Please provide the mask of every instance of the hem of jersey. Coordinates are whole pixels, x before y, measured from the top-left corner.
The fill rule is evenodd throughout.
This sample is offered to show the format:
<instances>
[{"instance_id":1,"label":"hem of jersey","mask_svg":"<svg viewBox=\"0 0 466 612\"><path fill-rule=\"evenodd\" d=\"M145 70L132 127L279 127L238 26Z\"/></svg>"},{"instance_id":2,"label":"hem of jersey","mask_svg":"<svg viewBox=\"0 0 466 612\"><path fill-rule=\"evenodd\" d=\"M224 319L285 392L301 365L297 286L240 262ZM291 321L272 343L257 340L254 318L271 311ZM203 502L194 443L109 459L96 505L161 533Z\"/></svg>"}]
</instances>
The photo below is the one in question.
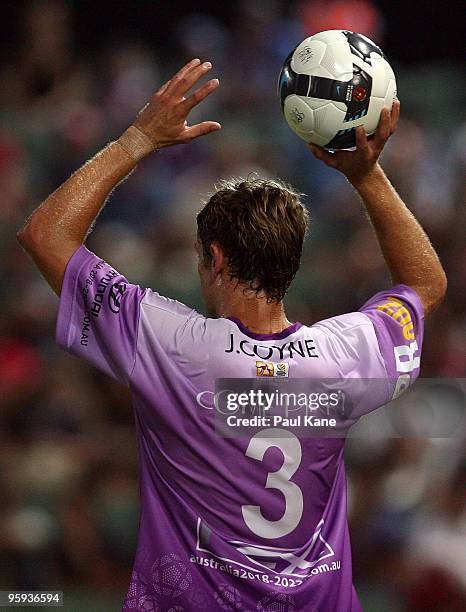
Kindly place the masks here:
<instances>
[{"instance_id":1,"label":"hem of jersey","mask_svg":"<svg viewBox=\"0 0 466 612\"><path fill-rule=\"evenodd\" d=\"M85 257L87 249L82 244L75 252L70 259L65 269L59 301L57 318L55 339L57 344L62 347L68 349L70 345L69 339L70 331L70 323L72 320L72 316L75 300L75 292L80 272L85 263ZM84 259L75 267L75 259L82 258Z\"/></svg>"},{"instance_id":2,"label":"hem of jersey","mask_svg":"<svg viewBox=\"0 0 466 612\"><path fill-rule=\"evenodd\" d=\"M386 332L383 326L379 326L375 320L370 316L370 312L366 312L362 310L358 310L357 312L364 315L369 321L373 329L377 341L378 351L383 365L387 380L390 380L384 358L383 357L381 349L381 343L379 338ZM425 310L421 299L417 291L410 286L403 283L397 283L385 292L390 293L393 289L393 293L395 293L401 288L406 289L408 293L412 293L419 303L420 315L421 313L420 319L425 322ZM404 298L402 298L406 305L409 306L410 310L414 310L411 304ZM389 337L389 345L391 341ZM362 308L364 308L364 304Z\"/></svg>"},{"instance_id":3,"label":"hem of jersey","mask_svg":"<svg viewBox=\"0 0 466 612\"><path fill-rule=\"evenodd\" d=\"M403 283L399 283L394 285L388 289L380 292L371 297L357 312L364 313L364 309L367 303L372 301L375 297L381 293L399 292L400 288L407 290L407 294L412 293L414 298L418 301L417 307L418 307L420 311L420 319L425 320L425 311L423 303L419 293L411 286ZM405 302L405 306L407 305L411 308L413 308L409 301L406 297L402 296L392 296L396 299L401 300Z\"/></svg>"},{"instance_id":4,"label":"hem of jersey","mask_svg":"<svg viewBox=\"0 0 466 612\"><path fill-rule=\"evenodd\" d=\"M236 324L240 331L245 335L253 339L266 341L269 340L278 340L283 339L294 333L300 329L304 325L300 322L296 322L286 328L280 332L273 333L267 334L254 332L248 328L237 318L232 316L230 317L226 317L226 319Z\"/></svg>"},{"instance_id":5,"label":"hem of jersey","mask_svg":"<svg viewBox=\"0 0 466 612\"><path fill-rule=\"evenodd\" d=\"M399 287L402 287L407 289L408 291L413 293L417 299L419 303L419 307L421 312L421 319L425 321L425 311L423 303L421 298L419 294L412 286L401 283L400 283L391 288L391 289L395 289Z\"/></svg>"}]
</instances>

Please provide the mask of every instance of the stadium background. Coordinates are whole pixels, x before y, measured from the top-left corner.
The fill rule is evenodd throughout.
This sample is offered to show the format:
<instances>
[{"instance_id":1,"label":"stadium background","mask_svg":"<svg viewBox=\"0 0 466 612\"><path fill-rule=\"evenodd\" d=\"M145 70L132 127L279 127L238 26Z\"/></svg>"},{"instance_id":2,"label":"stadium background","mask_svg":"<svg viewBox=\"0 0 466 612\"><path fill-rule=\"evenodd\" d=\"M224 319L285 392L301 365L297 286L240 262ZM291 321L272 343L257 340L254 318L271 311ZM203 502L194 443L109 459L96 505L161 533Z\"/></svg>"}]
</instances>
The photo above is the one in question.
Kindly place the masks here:
<instances>
[{"instance_id":1,"label":"stadium background","mask_svg":"<svg viewBox=\"0 0 466 612\"><path fill-rule=\"evenodd\" d=\"M382 161L386 171L427 230L439 252L450 280L447 300L428 322L422 372L425 377L465 377L466 368L466 266L464 187L461 180L466 164L465 90L461 67L460 3L398 2L361 0L286 2L249 0L241 2L2 2L0 86L0 491L0 589L64 589L67 610L118 610L129 582L138 522L137 456L129 396L117 384L53 345L57 300L15 241L15 232L29 212L87 158L123 130L154 89L186 60L196 56L212 60L222 88L200 108L202 117L221 121L223 131L185 147L172 148L150 158L115 192L89 241L90 247L135 281L201 308L193 242L195 233L194 214L217 178L256 171L263 176L281 176L306 194L312 222L302 267L287 300L290 317L307 323L357 308L373 293L389 283L372 233L356 199L342 178L315 160L283 121L275 89L279 67L291 48L304 37L322 29L347 28L367 34L382 45L397 74L403 115L397 134L388 145ZM347 449L349 504L356 585L365 611L453 611L466 609L466 537L464 441L412 439L353 440Z\"/></svg>"}]
</instances>

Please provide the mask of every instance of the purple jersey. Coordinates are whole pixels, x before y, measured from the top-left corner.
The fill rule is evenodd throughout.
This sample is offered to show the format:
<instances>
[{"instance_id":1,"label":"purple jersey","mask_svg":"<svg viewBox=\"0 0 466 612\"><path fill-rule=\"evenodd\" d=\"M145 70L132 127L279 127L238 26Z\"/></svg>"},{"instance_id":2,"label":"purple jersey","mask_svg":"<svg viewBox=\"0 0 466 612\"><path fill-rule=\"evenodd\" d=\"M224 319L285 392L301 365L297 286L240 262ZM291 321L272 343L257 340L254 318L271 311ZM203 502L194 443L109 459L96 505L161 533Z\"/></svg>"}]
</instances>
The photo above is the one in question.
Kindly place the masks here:
<instances>
[{"instance_id":1,"label":"purple jersey","mask_svg":"<svg viewBox=\"0 0 466 612\"><path fill-rule=\"evenodd\" d=\"M281 438L262 432L251 439L219 437L216 433L211 398L217 378L253 378L277 367L290 378L373 378L390 380L383 398L378 397L366 412L391 399L398 386L405 386L418 374L423 330L423 311L418 295L407 286L398 285L373 297L359 311L331 318L309 327L296 323L278 334L254 334L232 318L209 319L176 301L130 283L105 262L81 246L68 264L63 284L57 327L57 342L132 389L139 448L141 505L138 547L124 610L211 610L340 612L361 610L352 583L351 555L346 513L346 486L343 456L344 438Z\"/></svg>"}]
</instances>

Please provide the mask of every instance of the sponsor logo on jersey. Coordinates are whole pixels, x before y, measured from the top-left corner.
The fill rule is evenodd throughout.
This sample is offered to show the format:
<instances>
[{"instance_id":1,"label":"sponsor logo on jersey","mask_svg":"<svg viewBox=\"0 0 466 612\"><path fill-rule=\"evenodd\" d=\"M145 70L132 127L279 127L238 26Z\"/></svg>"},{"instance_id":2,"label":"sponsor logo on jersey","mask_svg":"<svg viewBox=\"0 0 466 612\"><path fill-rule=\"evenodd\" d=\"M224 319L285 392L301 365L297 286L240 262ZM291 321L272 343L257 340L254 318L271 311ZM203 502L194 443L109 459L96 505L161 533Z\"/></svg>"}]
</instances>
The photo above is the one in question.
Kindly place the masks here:
<instances>
[{"instance_id":1,"label":"sponsor logo on jersey","mask_svg":"<svg viewBox=\"0 0 466 612\"><path fill-rule=\"evenodd\" d=\"M256 375L259 377L288 377L289 364L285 363L280 363L276 364L257 360L255 363L256 367Z\"/></svg>"},{"instance_id":2,"label":"sponsor logo on jersey","mask_svg":"<svg viewBox=\"0 0 466 612\"><path fill-rule=\"evenodd\" d=\"M104 260L99 260L90 271L81 289L82 297L85 309L93 317L98 318L104 303L105 294L113 279L118 276L118 272L113 269L109 268ZM105 273L99 280L98 276L101 271ZM89 331L89 327L85 327L85 331ZM88 325L87 321L84 325ZM82 339L87 340L87 338Z\"/></svg>"},{"instance_id":3,"label":"sponsor logo on jersey","mask_svg":"<svg viewBox=\"0 0 466 612\"><path fill-rule=\"evenodd\" d=\"M391 317L402 329L403 338L409 343L393 347L396 371L399 375L395 387L393 398L400 396L410 385L412 381L411 373L420 368L420 363L419 348L416 340L412 318L410 313L400 300L392 296L390 296L375 308Z\"/></svg>"},{"instance_id":4,"label":"sponsor logo on jersey","mask_svg":"<svg viewBox=\"0 0 466 612\"><path fill-rule=\"evenodd\" d=\"M85 310L82 322L80 344L83 346L88 346L89 340L89 336L91 327L91 323L90 312L87 310Z\"/></svg>"},{"instance_id":5,"label":"sponsor logo on jersey","mask_svg":"<svg viewBox=\"0 0 466 612\"><path fill-rule=\"evenodd\" d=\"M110 310L117 315L119 313L121 305L121 300L123 295L126 290L126 284L122 282L113 284L109 292L108 297L108 302Z\"/></svg>"},{"instance_id":6,"label":"sponsor logo on jersey","mask_svg":"<svg viewBox=\"0 0 466 612\"><path fill-rule=\"evenodd\" d=\"M103 303L105 293L111 281L118 273L114 270L109 270L101 279L97 281L96 290L91 304L90 311L92 316L97 317L99 316Z\"/></svg>"},{"instance_id":7,"label":"sponsor logo on jersey","mask_svg":"<svg viewBox=\"0 0 466 612\"><path fill-rule=\"evenodd\" d=\"M407 308L403 305L401 301L393 297L389 297L387 302L385 301L377 306L377 310L381 311L393 318L402 328L403 337L407 340L415 340L414 327L410 313Z\"/></svg>"},{"instance_id":8,"label":"sponsor logo on jersey","mask_svg":"<svg viewBox=\"0 0 466 612\"><path fill-rule=\"evenodd\" d=\"M196 551L209 554L225 564L223 571L239 576L242 569L268 574L272 574L303 579L322 572L342 569L340 561L335 559L336 555L334 550L321 533L324 526L324 519L320 521L315 531L308 534L308 540L301 546L297 548L285 548L233 540L225 541L212 530L205 522L198 518ZM192 555L191 562L218 568L219 562ZM328 565L320 570L318 565L326 559Z\"/></svg>"}]
</instances>

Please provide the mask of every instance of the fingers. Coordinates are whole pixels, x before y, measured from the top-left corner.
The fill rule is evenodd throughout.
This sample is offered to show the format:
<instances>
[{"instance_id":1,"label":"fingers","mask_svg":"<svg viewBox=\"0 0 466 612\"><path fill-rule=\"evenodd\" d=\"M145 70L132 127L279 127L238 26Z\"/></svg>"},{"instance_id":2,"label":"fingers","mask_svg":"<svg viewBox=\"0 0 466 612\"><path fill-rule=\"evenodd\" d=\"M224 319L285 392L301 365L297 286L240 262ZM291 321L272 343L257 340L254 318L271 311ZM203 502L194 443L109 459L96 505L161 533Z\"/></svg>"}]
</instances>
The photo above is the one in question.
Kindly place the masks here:
<instances>
[{"instance_id":1,"label":"fingers","mask_svg":"<svg viewBox=\"0 0 466 612\"><path fill-rule=\"evenodd\" d=\"M198 58L188 64L173 77L165 92L168 95L181 98L194 84L212 68L212 64L209 62L205 62L200 65Z\"/></svg>"},{"instance_id":2,"label":"fingers","mask_svg":"<svg viewBox=\"0 0 466 612\"><path fill-rule=\"evenodd\" d=\"M186 64L169 80L168 84L175 82L177 82L183 78L192 69L200 64L200 60L199 58L195 58Z\"/></svg>"},{"instance_id":3,"label":"fingers","mask_svg":"<svg viewBox=\"0 0 466 612\"><path fill-rule=\"evenodd\" d=\"M200 61L197 57L186 64L170 79L163 85L160 88L156 93L156 95L160 95L166 92L166 91L174 79L181 78L194 67L200 64Z\"/></svg>"},{"instance_id":4,"label":"fingers","mask_svg":"<svg viewBox=\"0 0 466 612\"><path fill-rule=\"evenodd\" d=\"M400 101L396 98L393 103L391 112L390 117L390 134L394 133L397 127L398 122L400 115Z\"/></svg>"},{"instance_id":5,"label":"fingers","mask_svg":"<svg viewBox=\"0 0 466 612\"><path fill-rule=\"evenodd\" d=\"M189 97L185 100L180 103L180 109L182 110L183 114L187 114L193 108L197 105L209 95L218 87L219 83L219 79L212 79L209 81L196 91Z\"/></svg>"},{"instance_id":6,"label":"fingers","mask_svg":"<svg viewBox=\"0 0 466 612\"><path fill-rule=\"evenodd\" d=\"M309 142L308 147L317 159L321 160L327 165L335 168L337 163L335 158L333 154L327 151L322 147Z\"/></svg>"},{"instance_id":7,"label":"fingers","mask_svg":"<svg viewBox=\"0 0 466 612\"><path fill-rule=\"evenodd\" d=\"M359 126L355 128L355 136L356 148L360 151L366 156L368 155L369 151L369 144L365 130L363 126Z\"/></svg>"},{"instance_id":8,"label":"fingers","mask_svg":"<svg viewBox=\"0 0 466 612\"><path fill-rule=\"evenodd\" d=\"M217 122L211 121L206 121L187 128L184 133L184 141L187 142L194 139L199 137L221 129L221 125Z\"/></svg>"},{"instance_id":9,"label":"fingers","mask_svg":"<svg viewBox=\"0 0 466 612\"><path fill-rule=\"evenodd\" d=\"M162 95L167 89L170 84L172 79L170 79L163 85L162 85L156 93L156 95Z\"/></svg>"},{"instance_id":10,"label":"fingers","mask_svg":"<svg viewBox=\"0 0 466 612\"><path fill-rule=\"evenodd\" d=\"M373 142L376 149L380 151L383 147L388 139L390 135L390 111L387 107L383 107L381 112L378 126L376 130Z\"/></svg>"}]
</instances>

